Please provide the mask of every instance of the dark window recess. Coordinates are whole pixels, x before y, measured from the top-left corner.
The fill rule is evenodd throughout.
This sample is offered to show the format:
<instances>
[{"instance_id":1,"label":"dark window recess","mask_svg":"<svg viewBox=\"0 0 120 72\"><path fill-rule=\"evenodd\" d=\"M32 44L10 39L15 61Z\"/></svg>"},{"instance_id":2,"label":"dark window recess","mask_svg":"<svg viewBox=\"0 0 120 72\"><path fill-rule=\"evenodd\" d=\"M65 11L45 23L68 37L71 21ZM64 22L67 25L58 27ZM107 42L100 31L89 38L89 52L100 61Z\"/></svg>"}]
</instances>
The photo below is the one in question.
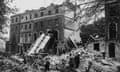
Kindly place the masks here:
<instances>
[{"instance_id":1,"label":"dark window recess","mask_svg":"<svg viewBox=\"0 0 120 72\"><path fill-rule=\"evenodd\" d=\"M25 26L25 31L27 28L27 23Z\"/></svg>"},{"instance_id":2,"label":"dark window recess","mask_svg":"<svg viewBox=\"0 0 120 72\"><path fill-rule=\"evenodd\" d=\"M38 39L37 38L37 33L34 33L34 40Z\"/></svg>"},{"instance_id":3,"label":"dark window recess","mask_svg":"<svg viewBox=\"0 0 120 72\"><path fill-rule=\"evenodd\" d=\"M44 16L44 12L41 12L40 15L43 16Z\"/></svg>"},{"instance_id":4,"label":"dark window recess","mask_svg":"<svg viewBox=\"0 0 120 72\"><path fill-rule=\"evenodd\" d=\"M18 41L18 35L15 35L16 41L17 43Z\"/></svg>"},{"instance_id":5,"label":"dark window recess","mask_svg":"<svg viewBox=\"0 0 120 72\"><path fill-rule=\"evenodd\" d=\"M55 13L59 13L59 9L57 9L56 8Z\"/></svg>"},{"instance_id":6,"label":"dark window recess","mask_svg":"<svg viewBox=\"0 0 120 72\"><path fill-rule=\"evenodd\" d=\"M25 16L20 17L23 19L24 17Z\"/></svg>"},{"instance_id":7,"label":"dark window recess","mask_svg":"<svg viewBox=\"0 0 120 72\"><path fill-rule=\"evenodd\" d=\"M43 27L43 21L40 22L41 27Z\"/></svg>"},{"instance_id":8,"label":"dark window recess","mask_svg":"<svg viewBox=\"0 0 120 72\"><path fill-rule=\"evenodd\" d=\"M38 23L36 21L35 26L37 29L38 27Z\"/></svg>"},{"instance_id":9,"label":"dark window recess","mask_svg":"<svg viewBox=\"0 0 120 72\"><path fill-rule=\"evenodd\" d=\"M29 38L31 35L31 33L29 33Z\"/></svg>"},{"instance_id":10,"label":"dark window recess","mask_svg":"<svg viewBox=\"0 0 120 72\"><path fill-rule=\"evenodd\" d=\"M30 19L32 19L32 15L30 13Z\"/></svg>"},{"instance_id":11,"label":"dark window recess","mask_svg":"<svg viewBox=\"0 0 120 72\"><path fill-rule=\"evenodd\" d=\"M55 30L51 30L47 32L50 34L52 34L56 41L57 39L58 41L58 31Z\"/></svg>"},{"instance_id":12,"label":"dark window recess","mask_svg":"<svg viewBox=\"0 0 120 72\"><path fill-rule=\"evenodd\" d=\"M15 30L19 29L18 28L17 25Z\"/></svg>"},{"instance_id":13,"label":"dark window recess","mask_svg":"<svg viewBox=\"0 0 120 72\"><path fill-rule=\"evenodd\" d=\"M32 27L31 23L30 25L29 23L29 29L33 28Z\"/></svg>"},{"instance_id":14,"label":"dark window recess","mask_svg":"<svg viewBox=\"0 0 120 72\"><path fill-rule=\"evenodd\" d=\"M25 18L27 21L27 16Z\"/></svg>"},{"instance_id":15,"label":"dark window recess","mask_svg":"<svg viewBox=\"0 0 120 72\"><path fill-rule=\"evenodd\" d=\"M14 23L14 19L12 18L11 22Z\"/></svg>"},{"instance_id":16,"label":"dark window recess","mask_svg":"<svg viewBox=\"0 0 120 72\"><path fill-rule=\"evenodd\" d=\"M23 27L23 25L20 25L21 30Z\"/></svg>"},{"instance_id":17,"label":"dark window recess","mask_svg":"<svg viewBox=\"0 0 120 72\"><path fill-rule=\"evenodd\" d=\"M25 42L27 42L27 33L25 33Z\"/></svg>"},{"instance_id":18,"label":"dark window recess","mask_svg":"<svg viewBox=\"0 0 120 72\"><path fill-rule=\"evenodd\" d=\"M54 20L55 24L58 24L59 23L58 19L56 19Z\"/></svg>"},{"instance_id":19,"label":"dark window recess","mask_svg":"<svg viewBox=\"0 0 120 72\"><path fill-rule=\"evenodd\" d=\"M48 14L49 15L51 15L51 11L49 9Z\"/></svg>"},{"instance_id":20,"label":"dark window recess","mask_svg":"<svg viewBox=\"0 0 120 72\"><path fill-rule=\"evenodd\" d=\"M116 24L112 24L114 23L110 24L109 29L109 39L111 40L112 39L116 39Z\"/></svg>"},{"instance_id":21,"label":"dark window recess","mask_svg":"<svg viewBox=\"0 0 120 72\"><path fill-rule=\"evenodd\" d=\"M48 25L52 24L51 23L51 20L48 20Z\"/></svg>"},{"instance_id":22,"label":"dark window recess","mask_svg":"<svg viewBox=\"0 0 120 72\"><path fill-rule=\"evenodd\" d=\"M20 37L23 37L23 34L20 34Z\"/></svg>"},{"instance_id":23,"label":"dark window recess","mask_svg":"<svg viewBox=\"0 0 120 72\"><path fill-rule=\"evenodd\" d=\"M38 14L36 12L34 15L34 18L37 18L38 16Z\"/></svg>"},{"instance_id":24,"label":"dark window recess","mask_svg":"<svg viewBox=\"0 0 120 72\"><path fill-rule=\"evenodd\" d=\"M39 34L40 35L43 33L40 31Z\"/></svg>"},{"instance_id":25,"label":"dark window recess","mask_svg":"<svg viewBox=\"0 0 120 72\"><path fill-rule=\"evenodd\" d=\"M114 6L112 7L110 7L110 11L109 12L110 16L118 16L119 12L120 11L117 11L118 8Z\"/></svg>"},{"instance_id":26,"label":"dark window recess","mask_svg":"<svg viewBox=\"0 0 120 72\"><path fill-rule=\"evenodd\" d=\"M110 43L109 46L109 57L115 57L115 44L114 43Z\"/></svg>"},{"instance_id":27,"label":"dark window recess","mask_svg":"<svg viewBox=\"0 0 120 72\"><path fill-rule=\"evenodd\" d=\"M94 46L94 50L99 51L100 51L99 44L100 43L95 43Z\"/></svg>"},{"instance_id":28,"label":"dark window recess","mask_svg":"<svg viewBox=\"0 0 120 72\"><path fill-rule=\"evenodd\" d=\"M18 22L18 18L16 16L16 22Z\"/></svg>"}]
</instances>

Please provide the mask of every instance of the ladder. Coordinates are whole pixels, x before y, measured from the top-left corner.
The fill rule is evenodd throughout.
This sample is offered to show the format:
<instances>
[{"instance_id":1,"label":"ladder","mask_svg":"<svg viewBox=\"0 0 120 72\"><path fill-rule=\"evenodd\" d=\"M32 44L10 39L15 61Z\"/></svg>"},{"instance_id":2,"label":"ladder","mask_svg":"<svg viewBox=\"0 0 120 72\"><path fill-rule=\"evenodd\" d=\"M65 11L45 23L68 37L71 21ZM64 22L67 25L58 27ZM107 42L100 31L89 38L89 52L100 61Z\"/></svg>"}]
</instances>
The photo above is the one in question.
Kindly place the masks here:
<instances>
[{"instance_id":1,"label":"ladder","mask_svg":"<svg viewBox=\"0 0 120 72\"><path fill-rule=\"evenodd\" d=\"M40 53L38 52L45 47L51 37L48 35L49 36L45 36L45 37L41 43L40 44L37 50L36 49L36 53Z\"/></svg>"},{"instance_id":2,"label":"ladder","mask_svg":"<svg viewBox=\"0 0 120 72\"><path fill-rule=\"evenodd\" d=\"M42 40L44 38L45 34L42 34L35 42L30 49L30 52L29 50L28 55L30 55L35 52L36 49L39 44Z\"/></svg>"}]
</instances>

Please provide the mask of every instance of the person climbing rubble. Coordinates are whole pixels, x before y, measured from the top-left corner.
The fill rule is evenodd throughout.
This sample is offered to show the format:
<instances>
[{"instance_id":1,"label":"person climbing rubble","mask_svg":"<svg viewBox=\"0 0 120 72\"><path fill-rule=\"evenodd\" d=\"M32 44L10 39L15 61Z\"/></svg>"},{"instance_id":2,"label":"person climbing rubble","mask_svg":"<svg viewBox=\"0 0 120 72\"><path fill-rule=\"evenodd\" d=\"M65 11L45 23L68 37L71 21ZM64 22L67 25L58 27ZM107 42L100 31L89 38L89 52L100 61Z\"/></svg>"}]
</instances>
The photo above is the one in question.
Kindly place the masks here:
<instances>
[{"instance_id":1,"label":"person climbing rubble","mask_svg":"<svg viewBox=\"0 0 120 72\"><path fill-rule=\"evenodd\" d=\"M80 55L78 53L74 58L75 64L75 68L78 68L80 63Z\"/></svg>"},{"instance_id":2,"label":"person climbing rubble","mask_svg":"<svg viewBox=\"0 0 120 72\"><path fill-rule=\"evenodd\" d=\"M48 71L49 71L50 67L50 62L47 60L45 64L45 72Z\"/></svg>"},{"instance_id":3,"label":"person climbing rubble","mask_svg":"<svg viewBox=\"0 0 120 72\"><path fill-rule=\"evenodd\" d=\"M69 65L70 68L73 68L74 66L74 59L71 53L70 54Z\"/></svg>"}]
</instances>

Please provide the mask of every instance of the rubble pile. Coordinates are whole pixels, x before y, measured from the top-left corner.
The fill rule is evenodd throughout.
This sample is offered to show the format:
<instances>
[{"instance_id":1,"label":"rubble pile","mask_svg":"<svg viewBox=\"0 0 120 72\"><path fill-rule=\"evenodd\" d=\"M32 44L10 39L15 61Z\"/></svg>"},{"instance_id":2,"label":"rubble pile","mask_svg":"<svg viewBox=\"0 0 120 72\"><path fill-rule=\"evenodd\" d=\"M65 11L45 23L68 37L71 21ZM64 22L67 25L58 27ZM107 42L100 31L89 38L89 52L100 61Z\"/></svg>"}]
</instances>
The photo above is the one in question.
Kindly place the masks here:
<instances>
[{"instance_id":1,"label":"rubble pile","mask_svg":"<svg viewBox=\"0 0 120 72\"><path fill-rule=\"evenodd\" d=\"M46 61L49 60L50 64L50 70L57 70L59 72L71 72L69 71L75 72L73 71L87 72L87 69L90 72L100 72L98 71L107 72L117 72L118 68L117 70L117 67L120 66L120 63L112 60L113 59L105 58L107 59L103 59L102 54L101 54L98 52L90 52L86 49L82 48L77 48L79 49L75 49L67 53L60 55L61 56L55 55L48 55L42 58L37 57L33 57L33 62L31 58L29 60L32 62L27 61L27 63L19 63L15 61L10 60L10 58L5 58L5 59L0 61L0 67L1 65L0 70L2 72L44 72L44 68L45 70L44 66ZM81 56L79 56L80 58L80 64L78 68L73 68L72 70L67 67L69 67L70 55L71 53L71 57L75 58L74 57L78 54ZM14 57L13 55L12 57Z\"/></svg>"},{"instance_id":2,"label":"rubble pile","mask_svg":"<svg viewBox=\"0 0 120 72\"><path fill-rule=\"evenodd\" d=\"M64 54L63 54L60 56L49 56L50 62L50 63L54 65L58 65L58 67L60 69L59 67L64 68L66 68L69 64L68 65L69 59L69 54L72 54L73 56L73 58L76 54L80 54L80 65L78 69L82 72L86 72L87 68L88 69L90 62L91 64L91 66L89 72L96 72L97 70L97 72L101 71L106 72L117 72L117 67L120 66L120 62L119 64L118 62L111 60L111 62L109 58L103 59L102 54L101 54L98 52L93 52L93 53L83 49L84 48L80 48L78 49L72 50L71 52ZM63 61L65 63L66 64L62 65ZM66 66L66 67L62 67L62 66Z\"/></svg>"}]
</instances>

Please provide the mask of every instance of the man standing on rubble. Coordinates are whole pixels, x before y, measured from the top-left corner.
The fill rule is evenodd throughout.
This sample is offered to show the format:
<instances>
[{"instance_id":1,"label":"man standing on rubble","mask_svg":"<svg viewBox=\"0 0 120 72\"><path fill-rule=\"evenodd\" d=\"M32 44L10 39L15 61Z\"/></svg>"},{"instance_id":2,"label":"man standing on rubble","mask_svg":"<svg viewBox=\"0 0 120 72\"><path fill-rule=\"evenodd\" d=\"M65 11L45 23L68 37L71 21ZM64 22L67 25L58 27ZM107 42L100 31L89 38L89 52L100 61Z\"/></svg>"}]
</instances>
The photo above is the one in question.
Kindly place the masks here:
<instances>
[{"instance_id":1,"label":"man standing on rubble","mask_svg":"<svg viewBox=\"0 0 120 72\"><path fill-rule=\"evenodd\" d=\"M45 64L45 72L48 71L49 71L50 64L51 63L47 60Z\"/></svg>"},{"instance_id":2,"label":"man standing on rubble","mask_svg":"<svg viewBox=\"0 0 120 72\"><path fill-rule=\"evenodd\" d=\"M74 66L74 59L72 55L73 54L70 54L69 65L70 68L73 68Z\"/></svg>"},{"instance_id":3,"label":"man standing on rubble","mask_svg":"<svg viewBox=\"0 0 120 72\"><path fill-rule=\"evenodd\" d=\"M75 68L78 68L80 63L80 57L79 56L81 55L77 54L74 59L75 63Z\"/></svg>"}]
</instances>

